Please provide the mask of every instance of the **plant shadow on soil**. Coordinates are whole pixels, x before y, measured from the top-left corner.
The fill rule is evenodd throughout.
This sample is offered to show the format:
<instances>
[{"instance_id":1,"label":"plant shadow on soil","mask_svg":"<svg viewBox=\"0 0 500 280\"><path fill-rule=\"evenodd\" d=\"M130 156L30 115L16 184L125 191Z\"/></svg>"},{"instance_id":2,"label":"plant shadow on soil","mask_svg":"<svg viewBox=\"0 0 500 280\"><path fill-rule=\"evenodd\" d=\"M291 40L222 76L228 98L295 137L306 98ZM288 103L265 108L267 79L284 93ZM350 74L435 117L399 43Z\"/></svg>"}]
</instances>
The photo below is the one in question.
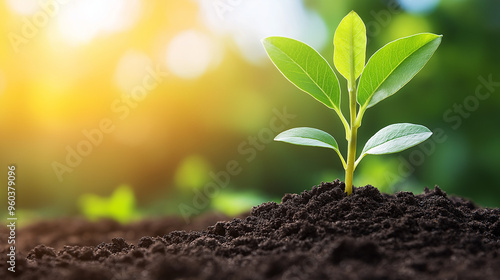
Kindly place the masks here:
<instances>
[{"instance_id":1,"label":"plant shadow on soil","mask_svg":"<svg viewBox=\"0 0 500 280\"><path fill-rule=\"evenodd\" d=\"M66 220L38 223L19 231L19 243L26 242L18 252L15 273L7 271L7 250L3 247L0 257L0 279L266 279L500 279L500 210L476 207L472 202L458 197L448 196L438 186L419 195L401 191L393 195L382 194L372 186L355 188L353 194L347 198L344 192L344 184L337 180L330 183L323 183L299 194L286 194L280 204L269 202L253 208L251 214L232 219L212 215L198 218L188 229L179 218L170 218L159 221L143 221L132 225L124 226L108 221L93 223L76 220ZM7 231L3 229L0 233L3 241Z\"/></svg>"}]
</instances>

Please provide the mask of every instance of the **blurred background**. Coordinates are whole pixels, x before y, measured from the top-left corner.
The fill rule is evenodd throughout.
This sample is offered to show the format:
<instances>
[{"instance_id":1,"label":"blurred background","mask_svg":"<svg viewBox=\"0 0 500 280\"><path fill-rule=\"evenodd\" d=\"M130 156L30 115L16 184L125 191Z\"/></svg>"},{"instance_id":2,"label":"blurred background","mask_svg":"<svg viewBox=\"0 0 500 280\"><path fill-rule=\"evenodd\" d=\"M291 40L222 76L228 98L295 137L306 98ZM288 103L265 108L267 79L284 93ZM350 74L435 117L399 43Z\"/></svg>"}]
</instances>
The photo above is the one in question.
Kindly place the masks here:
<instances>
[{"instance_id":1,"label":"blurred background","mask_svg":"<svg viewBox=\"0 0 500 280\"><path fill-rule=\"evenodd\" d=\"M129 0L7 0L0 4L1 30L0 53L0 160L2 182L7 182L7 165L16 165L17 213L24 221L65 216L110 217L123 222L146 217L180 214L185 217L209 211L220 211L232 216L247 210L253 205L272 200L279 201L283 194L300 192L320 183L344 177L342 167L334 151L273 142L272 138L282 130L299 126L311 126L327 131L336 137L343 152L346 147L343 128L335 113L298 90L283 77L267 58L259 40L274 35L292 37L312 45L332 64L334 32L341 19L354 9L366 23L368 37L367 58L389 41L420 32L443 34L443 41L432 59L414 79L397 94L367 111L359 136L359 150L370 136L389 123L404 122L423 124L435 132L435 136L423 144L399 154L366 157L355 172L355 186L371 184L388 193L405 190L421 193L426 186L438 185L446 192L470 198L481 206L500 207L500 120L498 116L500 83L500 2L493 0L360 0L356 1L302 0L190 0L168 1ZM341 81L346 106L345 81ZM5 190L1 195L6 210Z\"/></svg>"}]
</instances>

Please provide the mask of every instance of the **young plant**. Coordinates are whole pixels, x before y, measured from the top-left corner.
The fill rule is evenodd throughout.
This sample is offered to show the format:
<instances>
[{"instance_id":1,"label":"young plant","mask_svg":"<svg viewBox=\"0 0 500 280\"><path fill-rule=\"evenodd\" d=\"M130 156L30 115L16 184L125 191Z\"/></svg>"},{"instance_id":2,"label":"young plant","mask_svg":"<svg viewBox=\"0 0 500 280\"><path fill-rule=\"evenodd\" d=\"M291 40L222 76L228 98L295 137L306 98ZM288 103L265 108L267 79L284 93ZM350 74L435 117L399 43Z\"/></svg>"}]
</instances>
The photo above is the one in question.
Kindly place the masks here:
<instances>
[{"instance_id":1,"label":"young plant","mask_svg":"<svg viewBox=\"0 0 500 280\"><path fill-rule=\"evenodd\" d=\"M340 118L345 130L348 144L346 162L333 136L319 129L304 127L294 128L280 133L274 140L300 145L323 147L332 149L338 154L345 170L345 191L349 196L352 192L353 173L360 161L368 154L375 155L396 153L416 145L428 139L432 134L429 129L421 125L406 123L392 124L380 130L367 141L360 155L356 158L357 134L366 110L395 93L413 78L423 67L431 57L440 44L442 36L429 33L423 33L399 39L389 43L374 53L365 66L366 38L366 29L362 19L352 10L340 23L334 35L334 64L337 70L347 81L349 99L350 123L346 120L340 108L341 90L336 74L326 60L315 50L306 44L293 39L282 37L268 37L262 41L268 55L274 64L290 82L334 111Z\"/></svg>"}]
</instances>

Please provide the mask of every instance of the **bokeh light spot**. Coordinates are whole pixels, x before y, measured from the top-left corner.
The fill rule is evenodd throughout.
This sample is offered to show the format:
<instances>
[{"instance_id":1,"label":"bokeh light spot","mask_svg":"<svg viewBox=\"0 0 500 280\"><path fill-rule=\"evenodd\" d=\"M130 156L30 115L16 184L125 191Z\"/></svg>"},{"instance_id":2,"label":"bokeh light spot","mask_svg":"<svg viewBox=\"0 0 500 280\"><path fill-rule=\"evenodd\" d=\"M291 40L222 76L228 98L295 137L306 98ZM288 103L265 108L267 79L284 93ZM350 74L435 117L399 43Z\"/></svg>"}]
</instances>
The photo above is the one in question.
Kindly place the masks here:
<instances>
[{"instance_id":1,"label":"bokeh light spot","mask_svg":"<svg viewBox=\"0 0 500 280\"><path fill-rule=\"evenodd\" d=\"M398 0L402 8L406 11L410 13L427 13L433 11L438 5L440 1L441 0Z\"/></svg>"},{"instance_id":2,"label":"bokeh light spot","mask_svg":"<svg viewBox=\"0 0 500 280\"><path fill-rule=\"evenodd\" d=\"M57 17L59 30L62 36L71 43L87 43L102 32L113 32L125 30L129 28L136 22L140 15L140 2L137 0L124 1L126 0L109 0L105 1L93 0L76 0L65 5Z\"/></svg>"},{"instance_id":3,"label":"bokeh light spot","mask_svg":"<svg viewBox=\"0 0 500 280\"><path fill-rule=\"evenodd\" d=\"M175 175L175 184L178 188L187 190L198 189L200 188L210 180L209 175L211 168L210 163L201 156L197 155L190 155L182 160L177 169Z\"/></svg>"},{"instance_id":4,"label":"bokeh light spot","mask_svg":"<svg viewBox=\"0 0 500 280\"><path fill-rule=\"evenodd\" d=\"M193 30L188 30L182 32L172 39L167 50L166 61L168 69L174 74L182 78L191 79L199 77L220 60L220 52L218 51L214 42L210 37L200 32Z\"/></svg>"}]
</instances>

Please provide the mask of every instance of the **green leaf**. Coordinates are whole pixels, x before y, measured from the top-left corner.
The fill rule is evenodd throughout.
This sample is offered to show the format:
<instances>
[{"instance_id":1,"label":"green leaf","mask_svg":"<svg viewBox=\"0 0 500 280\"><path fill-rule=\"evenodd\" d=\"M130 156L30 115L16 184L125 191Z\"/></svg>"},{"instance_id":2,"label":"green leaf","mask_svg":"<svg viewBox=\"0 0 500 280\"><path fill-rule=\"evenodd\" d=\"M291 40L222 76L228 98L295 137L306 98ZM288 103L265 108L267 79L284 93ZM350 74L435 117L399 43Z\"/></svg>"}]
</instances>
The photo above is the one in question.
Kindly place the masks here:
<instances>
[{"instance_id":1,"label":"green leaf","mask_svg":"<svg viewBox=\"0 0 500 280\"><path fill-rule=\"evenodd\" d=\"M280 141L297 145L312 146L330 148L338 151L338 146L336 141L333 136L321 130L313 128L305 127L301 127L297 128L293 128L282 132L273 139L276 141Z\"/></svg>"},{"instance_id":2,"label":"green leaf","mask_svg":"<svg viewBox=\"0 0 500 280\"><path fill-rule=\"evenodd\" d=\"M358 87L357 100L360 105L367 108L371 107L386 98L394 94L414 77L423 67L431 57L441 42L441 35L437 35L428 33L423 33L399 39L389 43L377 51L369 60L360 78Z\"/></svg>"},{"instance_id":3,"label":"green leaf","mask_svg":"<svg viewBox=\"0 0 500 280\"><path fill-rule=\"evenodd\" d=\"M334 35L334 62L335 66L341 75L345 77L348 81L353 82L360 76L363 70L365 63L366 44L367 40L366 35L366 28L361 18L352 10L340 23Z\"/></svg>"},{"instance_id":4,"label":"green leaf","mask_svg":"<svg viewBox=\"0 0 500 280\"><path fill-rule=\"evenodd\" d=\"M304 43L293 39L282 37L268 37L263 40L263 44L269 57L282 74L292 83L300 89L309 94L328 107L338 111L340 106L340 85L335 73L326 60L316 51L311 47Z\"/></svg>"},{"instance_id":5,"label":"green leaf","mask_svg":"<svg viewBox=\"0 0 500 280\"><path fill-rule=\"evenodd\" d=\"M344 159L338 148L337 143L333 136L321 130L313 128L305 127L301 127L297 128L293 128L282 132L274 138L275 141L279 141L299 145L308 146L323 147L333 149L338 155L342 162L344 168L346 168L346 164Z\"/></svg>"},{"instance_id":6,"label":"green leaf","mask_svg":"<svg viewBox=\"0 0 500 280\"><path fill-rule=\"evenodd\" d=\"M427 128L425 126L407 123L399 123L390 125L380 130L368 140L362 151L360 158L367 154L371 154L375 155L382 154L387 154L399 152L406 149L414 146L428 139L433 133Z\"/></svg>"}]
</instances>

